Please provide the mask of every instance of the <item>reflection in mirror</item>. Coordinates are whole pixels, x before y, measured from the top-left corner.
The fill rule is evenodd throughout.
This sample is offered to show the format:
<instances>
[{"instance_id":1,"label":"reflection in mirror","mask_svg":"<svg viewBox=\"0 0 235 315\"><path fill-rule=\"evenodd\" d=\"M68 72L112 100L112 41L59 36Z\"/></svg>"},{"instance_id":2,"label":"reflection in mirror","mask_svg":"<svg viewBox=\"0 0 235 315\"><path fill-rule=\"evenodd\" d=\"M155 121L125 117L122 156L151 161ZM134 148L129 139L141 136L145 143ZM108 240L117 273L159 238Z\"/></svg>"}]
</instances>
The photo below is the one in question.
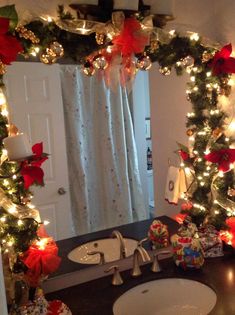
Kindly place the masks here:
<instances>
[{"instance_id":1,"label":"reflection in mirror","mask_svg":"<svg viewBox=\"0 0 235 315\"><path fill-rule=\"evenodd\" d=\"M131 95L126 88L120 86L116 70L112 75L113 89L107 89L104 80L98 75L87 77L82 74L79 67L74 65L54 65L49 67L42 64L29 62L17 62L9 67L6 78L8 98L11 105L12 120L22 131L29 135L31 142L43 141L45 149L50 155L50 159L45 162L45 187L38 189L34 189L34 201L39 208L43 219L51 222L47 229L56 239L62 239L73 235L72 228L75 234L82 234L149 218L148 188L153 196L152 181L152 171L150 167L150 155L148 155L149 168L147 172L147 147L150 154L151 142L150 135L145 135L145 117L149 116L149 100L141 96L141 85L147 81L147 76L143 75L136 81L136 85Z\"/></svg>"}]
</instances>

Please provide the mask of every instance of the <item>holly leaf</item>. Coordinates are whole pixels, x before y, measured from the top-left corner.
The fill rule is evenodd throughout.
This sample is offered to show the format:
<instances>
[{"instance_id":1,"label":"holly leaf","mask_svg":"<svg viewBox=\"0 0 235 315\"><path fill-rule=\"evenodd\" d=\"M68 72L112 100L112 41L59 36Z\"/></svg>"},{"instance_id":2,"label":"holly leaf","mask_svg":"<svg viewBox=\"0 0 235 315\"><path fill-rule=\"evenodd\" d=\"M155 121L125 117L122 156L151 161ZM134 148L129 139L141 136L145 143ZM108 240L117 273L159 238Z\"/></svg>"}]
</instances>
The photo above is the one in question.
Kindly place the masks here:
<instances>
[{"instance_id":1,"label":"holly leaf","mask_svg":"<svg viewBox=\"0 0 235 315\"><path fill-rule=\"evenodd\" d=\"M178 142L176 142L180 150L185 151L183 152L189 153L189 151L188 147Z\"/></svg>"},{"instance_id":2,"label":"holly leaf","mask_svg":"<svg viewBox=\"0 0 235 315\"><path fill-rule=\"evenodd\" d=\"M0 17L8 18L10 21L10 26L9 26L11 31L14 31L18 23L18 16L17 12L15 8L15 5L6 5L8 6L0 7Z\"/></svg>"}]
</instances>

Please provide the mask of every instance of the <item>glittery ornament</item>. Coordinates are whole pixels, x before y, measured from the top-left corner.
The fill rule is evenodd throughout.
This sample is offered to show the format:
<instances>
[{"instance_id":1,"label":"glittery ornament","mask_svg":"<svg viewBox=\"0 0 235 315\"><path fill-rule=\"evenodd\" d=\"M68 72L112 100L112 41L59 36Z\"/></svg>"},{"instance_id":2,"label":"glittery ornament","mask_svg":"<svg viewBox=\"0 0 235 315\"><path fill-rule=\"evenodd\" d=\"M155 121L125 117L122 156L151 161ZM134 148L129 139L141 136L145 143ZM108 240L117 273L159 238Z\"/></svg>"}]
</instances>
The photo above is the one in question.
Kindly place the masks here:
<instances>
[{"instance_id":1,"label":"glittery ornament","mask_svg":"<svg viewBox=\"0 0 235 315\"><path fill-rule=\"evenodd\" d=\"M14 30L19 33L19 37L23 38L27 40L29 40L34 44L38 44L40 41L38 37L30 30L29 30L23 26L19 26Z\"/></svg>"},{"instance_id":2,"label":"glittery ornament","mask_svg":"<svg viewBox=\"0 0 235 315\"><path fill-rule=\"evenodd\" d=\"M103 33L99 33L97 32L95 36L97 44L99 45L103 45L106 37L107 36Z\"/></svg>"},{"instance_id":3,"label":"glittery ornament","mask_svg":"<svg viewBox=\"0 0 235 315\"><path fill-rule=\"evenodd\" d=\"M229 188L228 192L228 196L233 197L235 196L235 189L233 188Z\"/></svg>"},{"instance_id":4,"label":"glittery ornament","mask_svg":"<svg viewBox=\"0 0 235 315\"><path fill-rule=\"evenodd\" d=\"M188 129L186 132L187 136L192 136L194 134L194 130L192 129Z\"/></svg>"},{"instance_id":5,"label":"glittery ornament","mask_svg":"<svg viewBox=\"0 0 235 315\"><path fill-rule=\"evenodd\" d=\"M100 54L96 56L93 59L93 65L95 69L100 70L104 70L108 67L108 63L106 59L103 55Z\"/></svg>"},{"instance_id":6,"label":"glittery ornament","mask_svg":"<svg viewBox=\"0 0 235 315\"><path fill-rule=\"evenodd\" d=\"M149 70L152 66L152 62L150 58L149 57L149 56L144 55L140 57L139 57L136 62L136 68L142 70L147 71L145 70Z\"/></svg>"},{"instance_id":7,"label":"glittery ornament","mask_svg":"<svg viewBox=\"0 0 235 315\"><path fill-rule=\"evenodd\" d=\"M217 138L218 137L222 134L223 131L222 128L218 127L216 128L212 131L212 133L213 137Z\"/></svg>"},{"instance_id":8,"label":"glittery ornament","mask_svg":"<svg viewBox=\"0 0 235 315\"><path fill-rule=\"evenodd\" d=\"M158 40L151 40L150 38L150 50L153 54L159 47L159 43Z\"/></svg>"},{"instance_id":9,"label":"glittery ornament","mask_svg":"<svg viewBox=\"0 0 235 315\"><path fill-rule=\"evenodd\" d=\"M49 51L47 49L47 52L45 53L42 53L40 56L40 61L45 64L49 64L48 65L52 64L56 62L56 56L55 58L54 54L50 54L46 53Z\"/></svg>"},{"instance_id":10,"label":"glittery ornament","mask_svg":"<svg viewBox=\"0 0 235 315\"><path fill-rule=\"evenodd\" d=\"M170 68L166 67L161 67L160 66L159 71L162 75L170 75L171 71Z\"/></svg>"},{"instance_id":11,"label":"glittery ornament","mask_svg":"<svg viewBox=\"0 0 235 315\"><path fill-rule=\"evenodd\" d=\"M51 54L54 54L55 57L58 58L62 57L64 54L64 49L63 47L59 42L55 41L51 43L49 47Z\"/></svg>"},{"instance_id":12,"label":"glittery ornament","mask_svg":"<svg viewBox=\"0 0 235 315\"><path fill-rule=\"evenodd\" d=\"M93 76L95 73L95 69L91 63L90 61L85 61L87 62L83 65L83 69L82 70L85 75L89 76Z\"/></svg>"},{"instance_id":13,"label":"glittery ornament","mask_svg":"<svg viewBox=\"0 0 235 315\"><path fill-rule=\"evenodd\" d=\"M213 58L213 56L210 52L206 51L204 51L202 55L202 62L204 62L204 63L209 61L209 60Z\"/></svg>"},{"instance_id":14,"label":"glittery ornament","mask_svg":"<svg viewBox=\"0 0 235 315\"><path fill-rule=\"evenodd\" d=\"M182 64L186 67L192 67L194 65L194 61L195 61L193 57L192 56L188 56L186 57L182 60Z\"/></svg>"},{"instance_id":15,"label":"glittery ornament","mask_svg":"<svg viewBox=\"0 0 235 315\"><path fill-rule=\"evenodd\" d=\"M0 61L0 75L2 75L6 73L6 65L4 64Z\"/></svg>"}]
</instances>

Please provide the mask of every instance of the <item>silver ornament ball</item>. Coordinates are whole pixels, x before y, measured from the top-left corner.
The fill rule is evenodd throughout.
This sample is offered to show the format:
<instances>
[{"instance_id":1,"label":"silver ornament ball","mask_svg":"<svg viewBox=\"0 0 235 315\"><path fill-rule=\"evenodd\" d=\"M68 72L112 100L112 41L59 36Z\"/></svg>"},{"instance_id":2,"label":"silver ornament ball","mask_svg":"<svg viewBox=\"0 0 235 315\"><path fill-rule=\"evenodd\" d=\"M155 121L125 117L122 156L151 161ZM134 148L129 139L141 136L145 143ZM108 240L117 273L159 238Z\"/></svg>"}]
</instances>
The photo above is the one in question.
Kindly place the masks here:
<instances>
[{"instance_id":1,"label":"silver ornament ball","mask_svg":"<svg viewBox=\"0 0 235 315\"><path fill-rule=\"evenodd\" d=\"M95 69L100 70L104 70L108 67L108 63L106 59L103 55L100 54L98 55L93 58L93 62L92 62Z\"/></svg>"},{"instance_id":2,"label":"silver ornament ball","mask_svg":"<svg viewBox=\"0 0 235 315\"><path fill-rule=\"evenodd\" d=\"M171 71L170 68L169 68L165 66L166 67L161 67L159 68L159 72L163 75L168 76L166 75L170 75Z\"/></svg>"},{"instance_id":3,"label":"silver ornament ball","mask_svg":"<svg viewBox=\"0 0 235 315\"><path fill-rule=\"evenodd\" d=\"M95 70L92 64L90 63L92 62L87 61L83 66L82 70L85 75L89 76L93 76L95 74Z\"/></svg>"},{"instance_id":4,"label":"silver ornament ball","mask_svg":"<svg viewBox=\"0 0 235 315\"><path fill-rule=\"evenodd\" d=\"M150 69L152 65L152 63L150 57L148 56L142 55L144 56L139 57L136 62L136 68L141 70L146 71Z\"/></svg>"}]
</instances>

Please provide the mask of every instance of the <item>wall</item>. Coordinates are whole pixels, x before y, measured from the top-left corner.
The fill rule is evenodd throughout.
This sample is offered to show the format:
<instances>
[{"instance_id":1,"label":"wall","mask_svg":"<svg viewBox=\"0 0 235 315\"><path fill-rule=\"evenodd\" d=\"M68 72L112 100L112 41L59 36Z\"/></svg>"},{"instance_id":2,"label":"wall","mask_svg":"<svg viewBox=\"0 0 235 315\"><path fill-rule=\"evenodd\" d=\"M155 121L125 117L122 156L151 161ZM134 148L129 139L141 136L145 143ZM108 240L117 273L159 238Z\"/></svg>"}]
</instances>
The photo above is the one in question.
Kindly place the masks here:
<instances>
[{"instance_id":1,"label":"wall","mask_svg":"<svg viewBox=\"0 0 235 315\"><path fill-rule=\"evenodd\" d=\"M188 75L177 77L174 72L169 76L164 76L159 73L157 63L154 63L149 73L149 85L150 89L151 111L152 144L153 156L154 181L155 199L155 214L160 215L165 214L170 215L179 212L179 207L168 204L164 199L165 186L168 167L168 158L170 158L172 164L179 165L179 159L174 152L178 148L176 142L187 144L186 128L185 125L187 112L191 110L191 104L187 101L185 92L187 79Z\"/></svg>"}]
</instances>

